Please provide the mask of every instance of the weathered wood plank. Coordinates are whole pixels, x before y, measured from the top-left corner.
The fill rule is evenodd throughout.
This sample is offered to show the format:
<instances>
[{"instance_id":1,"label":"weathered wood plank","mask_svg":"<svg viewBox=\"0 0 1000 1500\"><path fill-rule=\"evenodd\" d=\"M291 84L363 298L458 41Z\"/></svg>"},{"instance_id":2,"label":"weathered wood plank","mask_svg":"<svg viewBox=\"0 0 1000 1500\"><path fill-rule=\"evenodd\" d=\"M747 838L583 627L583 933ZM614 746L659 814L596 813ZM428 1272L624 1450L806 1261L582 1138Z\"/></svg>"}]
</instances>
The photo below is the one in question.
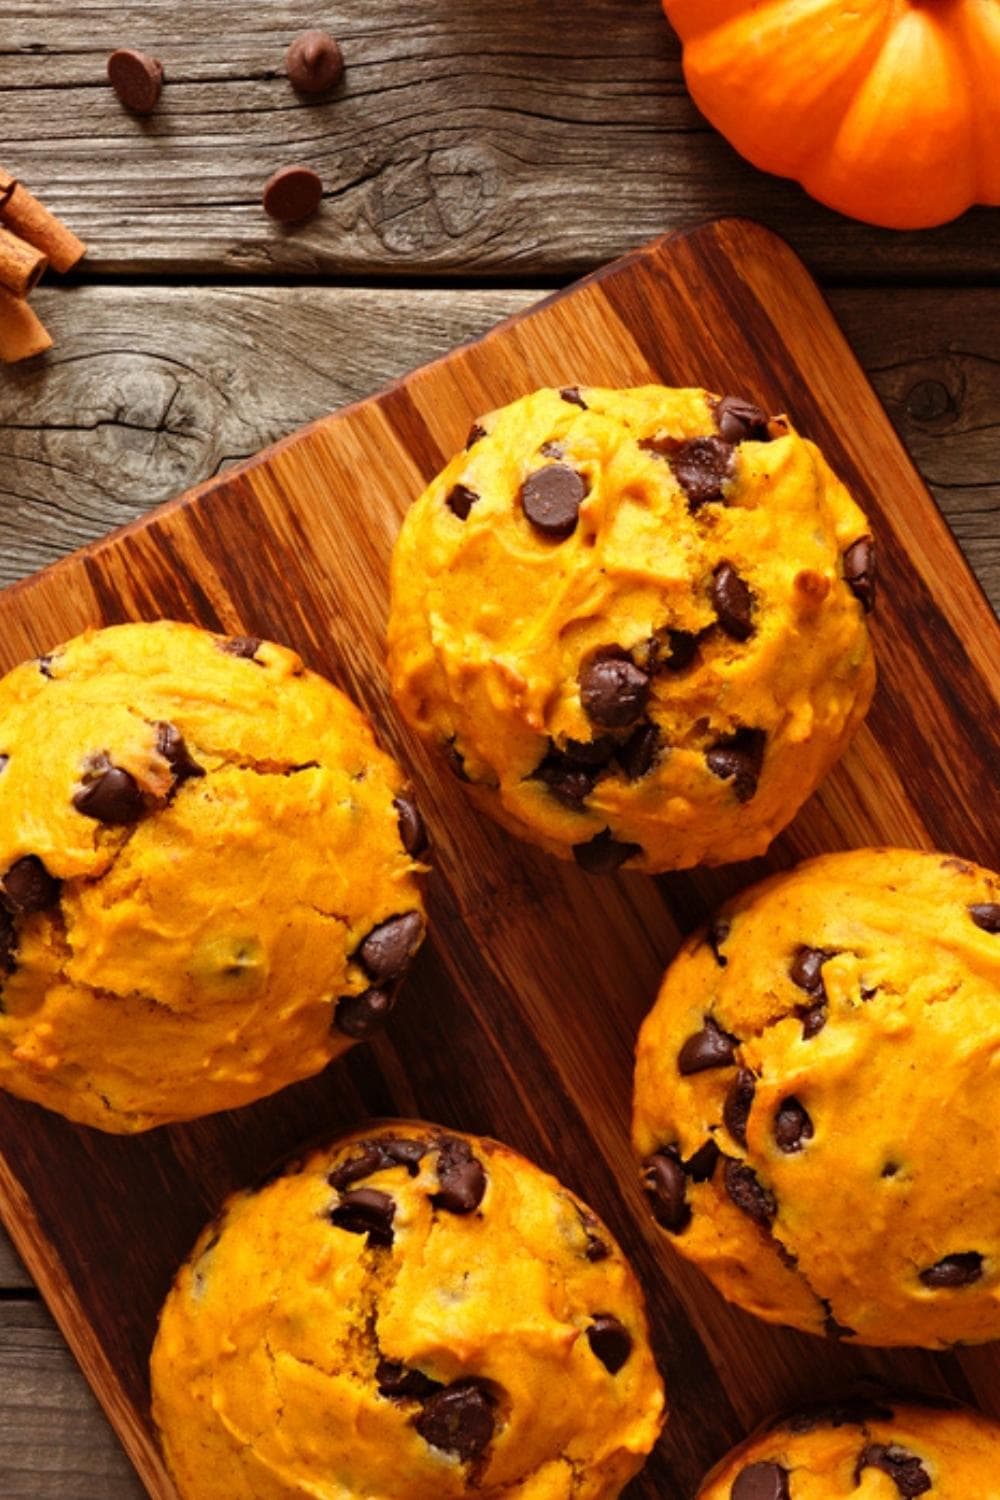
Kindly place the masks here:
<instances>
[{"instance_id":1,"label":"weathered wood plank","mask_svg":"<svg viewBox=\"0 0 1000 1500\"><path fill-rule=\"evenodd\" d=\"M287 0L257 0L249 7L218 0L196 6L149 0L140 7L103 0L7 0L0 48L0 137L8 167L23 174L91 244L90 268L115 271L344 272L355 274L562 274L587 269L670 228L719 213L750 213L784 234L819 273L839 277L997 276L996 219L983 209L936 233L903 236L856 225L811 203L797 187L759 173L741 160L698 116L683 87L678 47L656 0L548 0L545 5L517 0L429 0L401 9L395 0L340 0L332 14L349 63L339 96L320 105L301 105L282 75L283 51L298 29L317 22L314 8ZM169 80L159 112L147 123L123 113L104 80L105 55L120 44L142 46L164 59ZM318 220L292 233L270 225L259 208L262 184L277 167L304 158L323 174L328 199Z\"/></svg>"},{"instance_id":2,"label":"weathered wood plank","mask_svg":"<svg viewBox=\"0 0 1000 1500\"><path fill-rule=\"evenodd\" d=\"M0 1492L6 1500L139 1500L145 1494L121 1447L108 1426L47 1311L39 1303L0 1302Z\"/></svg>"},{"instance_id":3,"label":"weathered wood plank","mask_svg":"<svg viewBox=\"0 0 1000 1500\"><path fill-rule=\"evenodd\" d=\"M23 576L336 406L361 397L407 369L444 352L536 299L533 291L421 291L314 288L84 288L40 292L37 303L57 338L57 348L44 361L9 373L0 385L0 504L3 519L0 582ZM1000 605L1000 301L993 292L957 289L839 290L832 302L896 425L940 501L995 607Z\"/></svg>"}]
</instances>

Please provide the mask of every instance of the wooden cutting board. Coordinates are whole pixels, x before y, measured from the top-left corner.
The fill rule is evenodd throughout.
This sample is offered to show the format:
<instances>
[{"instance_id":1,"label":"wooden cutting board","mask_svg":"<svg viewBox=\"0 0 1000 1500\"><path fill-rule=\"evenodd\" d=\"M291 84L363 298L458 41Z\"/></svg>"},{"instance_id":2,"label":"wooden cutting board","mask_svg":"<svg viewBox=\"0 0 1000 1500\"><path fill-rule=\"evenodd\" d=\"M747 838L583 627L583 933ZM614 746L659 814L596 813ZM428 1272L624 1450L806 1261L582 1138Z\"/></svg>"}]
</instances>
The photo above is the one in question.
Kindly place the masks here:
<instances>
[{"instance_id":1,"label":"wooden cutting board","mask_svg":"<svg viewBox=\"0 0 1000 1500\"><path fill-rule=\"evenodd\" d=\"M972 1401L1000 1416L1000 1346L941 1356L856 1350L771 1328L731 1309L674 1254L643 1211L627 1141L634 1034L680 937L721 898L764 872L816 852L875 842L936 847L996 865L1000 848L1000 627L806 271L782 242L748 221L724 221L659 241L365 402L338 413L124 531L0 596L0 668L50 648L89 625L168 616L287 642L363 704L414 777L437 851L428 893L432 935L387 1035L307 1082L249 1109L133 1139L100 1136L9 1098L0 1099L0 1213L153 1497L171 1497L148 1421L147 1359L158 1308L176 1266L224 1194L309 1137L334 1133L369 1114L418 1116L500 1136L556 1172L604 1215L634 1259L646 1288L674 1415L662 1446L629 1494L651 1500L688 1500L708 1466L770 1408L835 1391L863 1374ZM847 757L765 860L708 874L596 879L513 841L474 813L460 786L409 737L392 712L382 666L388 559L401 514L483 413L541 384L639 384L653 380L737 392L781 411L821 445L871 516L880 547L881 599L873 624L882 672L872 715Z\"/></svg>"}]
</instances>

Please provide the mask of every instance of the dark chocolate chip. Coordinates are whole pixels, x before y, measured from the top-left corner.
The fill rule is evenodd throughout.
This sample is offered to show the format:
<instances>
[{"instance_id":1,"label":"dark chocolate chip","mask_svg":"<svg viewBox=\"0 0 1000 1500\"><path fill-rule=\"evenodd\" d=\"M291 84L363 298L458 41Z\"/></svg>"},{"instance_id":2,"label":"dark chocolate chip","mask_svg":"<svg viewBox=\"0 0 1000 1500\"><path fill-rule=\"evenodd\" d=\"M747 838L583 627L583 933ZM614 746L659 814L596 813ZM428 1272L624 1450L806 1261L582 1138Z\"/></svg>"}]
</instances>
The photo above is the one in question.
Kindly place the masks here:
<instances>
[{"instance_id":1,"label":"dark chocolate chip","mask_svg":"<svg viewBox=\"0 0 1000 1500\"><path fill-rule=\"evenodd\" d=\"M728 939L731 933L732 923L728 918L717 917L712 921L707 929L706 940L712 951L716 962L721 967L727 967L728 959L721 951L722 946Z\"/></svg>"},{"instance_id":2,"label":"dark chocolate chip","mask_svg":"<svg viewBox=\"0 0 1000 1500\"><path fill-rule=\"evenodd\" d=\"M341 997L337 1002L334 1023L343 1034L355 1040L366 1040L382 1029L395 1004L395 996L387 991L374 986L358 994Z\"/></svg>"},{"instance_id":3,"label":"dark chocolate chip","mask_svg":"<svg viewBox=\"0 0 1000 1500\"><path fill-rule=\"evenodd\" d=\"M608 1245L599 1233L600 1226L593 1213L577 1204L577 1212L586 1237L586 1243L585 1258L590 1262L595 1263L602 1262L610 1256L610 1249Z\"/></svg>"},{"instance_id":4,"label":"dark chocolate chip","mask_svg":"<svg viewBox=\"0 0 1000 1500\"><path fill-rule=\"evenodd\" d=\"M874 1468L888 1474L905 1500L910 1500L930 1490L932 1486L931 1479L921 1460L916 1456L899 1446L874 1443L869 1445L860 1453L854 1476L855 1485L860 1484L864 1468Z\"/></svg>"},{"instance_id":5,"label":"dark chocolate chip","mask_svg":"<svg viewBox=\"0 0 1000 1500\"><path fill-rule=\"evenodd\" d=\"M381 1143L373 1141L364 1141L359 1144L358 1154L349 1157L330 1172L327 1179L330 1186L342 1193L355 1182L363 1180L386 1166Z\"/></svg>"},{"instance_id":6,"label":"dark chocolate chip","mask_svg":"<svg viewBox=\"0 0 1000 1500\"><path fill-rule=\"evenodd\" d=\"M693 512L706 503L724 501L723 484L732 475L733 461L733 447L719 437L711 436L689 440L681 444L670 460L672 470L678 482L687 495L689 507Z\"/></svg>"},{"instance_id":7,"label":"dark chocolate chip","mask_svg":"<svg viewBox=\"0 0 1000 1500\"><path fill-rule=\"evenodd\" d=\"M471 427L468 434L465 446L467 451L483 438L487 436L487 431L480 423L476 422Z\"/></svg>"},{"instance_id":8,"label":"dark chocolate chip","mask_svg":"<svg viewBox=\"0 0 1000 1500\"><path fill-rule=\"evenodd\" d=\"M61 885L59 881L49 874L41 859L33 855L26 855L17 860L8 870L0 882L0 896L7 908L16 915L33 913L45 910L55 905L59 900Z\"/></svg>"},{"instance_id":9,"label":"dark chocolate chip","mask_svg":"<svg viewBox=\"0 0 1000 1500\"><path fill-rule=\"evenodd\" d=\"M579 810L593 789L599 773L599 768L580 763L565 753L552 747L532 774L532 778L543 782L558 801L575 810Z\"/></svg>"},{"instance_id":10,"label":"dark chocolate chip","mask_svg":"<svg viewBox=\"0 0 1000 1500\"><path fill-rule=\"evenodd\" d=\"M643 853L639 844L615 840L609 828L605 828L590 841L572 846L574 858L580 867L591 874L608 874L616 871L629 860Z\"/></svg>"},{"instance_id":11,"label":"dark chocolate chip","mask_svg":"<svg viewBox=\"0 0 1000 1500\"><path fill-rule=\"evenodd\" d=\"M415 801L411 795L407 794L394 799L394 806L397 812L399 830L404 849L414 859L427 852L428 842L425 825Z\"/></svg>"},{"instance_id":12,"label":"dark chocolate chip","mask_svg":"<svg viewBox=\"0 0 1000 1500\"><path fill-rule=\"evenodd\" d=\"M160 722L156 725L157 732L156 747L159 753L167 762L173 775L176 786L190 779L203 777L205 773L204 768L193 759L183 737L178 729L170 723Z\"/></svg>"},{"instance_id":13,"label":"dark chocolate chip","mask_svg":"<svg viewBox=\"0 0 1000 1500\"><path fill-rule=\"evenodd\" d=\"M38 670L42 676L49 680L53 680L53 674L51 670L53 659L52 654L44 654L37 659Z\"/></svg>"},{"instance_id":14,"label":"dark chocolate chip","mask_svg":"<svg viewBox=\"0 0 1000 1500\"><path fill-rule=\"evenodd\" d=\"M747 1147L747 1127L755 1096L756 1082L754 1074L748 1069L740 1068L727 1093L723 1108L723 1120L731 1136L741 1145Z\"/></svg>"},{"instance_id":15,"label":"dark chocolate chip","mask_svg":"<svg viewBox=\"0 0 1000 1500\"><path fill-rule=\"evenodd\" d=\"M424 935L424 922L419 912L413 911L391 917L374 927L357 949L356 956L370 978L380 984L399 978L407 969L420 946Z\"/></svg>"},{"instance_id":16,"label":"dark chocolate chip","mask_svg":"<svg viewBox=\"0 0 1000 1500\"><path fill-rule=\"evenodd\" d=\"M583 410L588 410L587 404L582 397L578 387L565 387L560 390L559 394L563 401L577 406Z\"/></svg>"},{"instance_id":17,"label":"dark chocolate chip","mask_svg":"<svg viewBox=\"0 0 1000 1500\"><path fill-rule=\"evenodd\" d=\"M376 1378L379 1394L388 1398L411 1399L423 1402L443 1389L442 1383L433 1380L418 1370L410 1368L401 1363L382 1358L376 1366Z\"/></svg>"},{"instance_id":18,"label":"dark chocolate chip","mask_svg":"<svg viewBox=\"0 0 1000 1500\"><path fill-rule=\"evenodd\" d=\"M580 472L565 464L551 464L535 471L525 480L520 493L520 502L526 518L543 536L555 540L562 540L570 536L577 527L580 506L588 493L589 484Z\"/></svg>"},{"instance_id":19,"label":"dark chocolate chip","mask_svg":"<svg viewBox=\"0 0 1000 1500\"><path fill-rule=\"evenodd\" d=\"M590 720L604 729L622 729L634 724L644 710L650 687L649 677L624 652L612 647L582 666L578 677L582 707Z\"/></svg>"},{"instance_id":20,"label":"dark chocolate chip","mask_svg":"<svg viewBox=\"0 0 1000 1500\"><path fill-rule=\"evenodd\" d=\"M651 721L638 725L617 753L617 760L628 780L633 781L639 780L650 772L658 760L661 736L659 727Z\"/></svg>"},{"instance_id":21,"label":"dark chocolate chip","mask_svg":"<svg viewBox=\"0 0 1000 1500\"><path fill-rule=\"evenodd\" d=\"M734 791L738 801L745 803L752 799L756 792L763 763L766 740L764 730L742 728L733 735L721 740L706 752L706 762L710 771L720 779L732 781Z\"/></svg>"},{"instance_id":22,"label":"dark chocolate chip","mask_svg":"<svg viewBox=\"0 0 1000 1500\"><path fill-rule=\"evenodd\" d=\"M975 925L990 934L1000 934L1000 904L994 903L982 903L973 905L968 908L969 914Z\"/></svg>"},{"instance_id":23,"label":"dark chocolate chip","mask_svg":"<svg viewBox=\"0 0 1000 1500\"><path fill-rule=\"evenodd\" d=\"M794 984L811 995L825 997L825 990L822 977L822 967L832 955L827 951L801 945L797 950L789 969L789 976Z\"/></svg>"},{"instance_id":24,"label":"dark chocolate chip","mask_svg":"<svg viewBox=\"0 0 1000 1500\"><path fill-rule=\"evenodd\" d=\"M17 939L12 916L4 907L0 905L0 977L13 971L16 966L14 956L17 944Z\"/></svg>"},{"instance_id":25,"label":"dark chocolate chip","mask_svg":"<svg viewBox=\"0 0 1000 1500\"><path fill-rule=\"evenodd\" d=\"M796 1097L789 1096L782 1100L774 1120L774 1136L779 1149L788 1154L796 1153L802 1150L804 1142L814 1136L814 1129L812 1121L806 1109Z\"/></svg>"},{"instance_id":26,"label":"dark chocolate chip","mask_svg":"<svg viewBox=\"0 0 1000 1500\"><path fill-rule=\"evenodd\" d=\"M753 1169L730 1157L725 1163L724 1178L726 1191L734 1205L763 1228L770 1228L777 1211L776 1201L772 1193L762 1185Z\"/></svg>"},{"instance_id":27,"label":"dark chocolate chip","mask_svg":"<svg viewBox=\"0 0 1000 1500\"><path fill-rule=\"evenodd\" d=\"M394 1239L392 1225L395 1213L395 1202L389 1195L376 1189L364 1188L344 1193L338 1206L331 1211L330 1218L335 1226L352 1233L368 1235L368 1244L384 1247L390 1247Z\"/></svg>"},{"instance_id":28,"label":"dark chocolate chip","mask_svg":"<svg viewBox=\"0 0 1000 1500\"><path fill-rule=\"evenodd\" d=\"M712 1018L707 1017L701 1030L689 1036L682 1046L678 1055L678 1070L684 1077L706 1070L734 1065L736 1040L718 1027Z\"/></svg>"},{"instance_id":29,"label":"dark chocolate chip","mask_svg":"<svg viewBox=\"0 0 1000 1500\"><path fill-rule=\"evenodd\" d=\"M644 1163L642 1169L642 1186L657 1223L672 1233L680 1233L691 1220L691 1211L686 1201L687 1181L683 1167L677 1158L664 1150L653 1154Z\"/></svg>"},{"instance_id":30,"label":"dark chocolate chip","mask_svg":"<svg viewBox=\"0 0 1000 1500\"><path fill-rule=\"evenodd\" d=\"M633 1347L632 1337L620 1320L611 1314L604 1313L596 1315L587 1330L587 1338L592 1351L596 1357L612 1375L617 1375L628 1359Z\"/></svg>"},{"instance_id":31,"label":"dark chocolate chip","mask_svg":"<svg viewBox=\"0 0 1000 1500\"><path fill-rule=\"evenodd\" d=\"M330 89L340 82L344 72L343 54L337 41L326 32L318 29L310 29L301 34L291 43L286 54L286 70L290 82L298 92L310 95L320 94Z\"/></svg>"},{"instance_id":32,"label":"dark chocolate chip","mask_svg":"<svg viewBox=\"0 0 1000 1500\"><path fill-rule=\"evenodd\" d=\"M261 644L260 638L245 636L232 636L221 643L221 648L225 653L241 659L253 660Z\"/></svg>"},{"instance_id":33,"label":"dark chocolate chip","mask_svg":"<svg viewBox=\"0 0 1000 1500\"><path fill-rule=\"evenodd\" d=\"M656 663L656 670L662 670L672 673L678 673L690 667L696 658L700 642L700 634L685 631L671 629L666 632L665 640L657 642L658 649Z\"/></svg>"},{"instance_id":34,"label":"dark chocolate chip","mask_svg":"<svg viewBox=\"0 0 1000 1500\"><path fill-rule=\"evenodd\" d=\"M134 49L118 49L109 56L107 66L108 79L119 101L132 112L139 115L147 115L153 112L160 98L164 77L163 65L159 60Z\"/></svg>"},{"instance_id":35,"label":"dark chocolate chip","mask_svg":"<svg viewBox=\"0 0 1000 1500\"><path fill-rule=\"evenodd\" d=\"M485 1170L465 1140L446 1136L439 1145L437 1165L438 1190L430 1196L433 1206L459 1216L471 1214L480 1206L486 1190L487 1180Z\"/></svg>"},{"instance_id":36,"label":"dark chocolate chip","mask_svg":"<svg viewBox=\"0 0 1000 1500\"><path fill-rule=\"evenodd\" d=\"M463 484L455 484L446 497L445 503L455 516L462 521L466 520L472 508L480 498L479 494Z\"/></svg>"},{"instance_id":37,"label":"dark chocolate chip","mask_svg":"<svg viewBox=\"0 0 1000 1500\"><path fill-rule=\"evenodd\" d=\"M899 1164L893 1161L887 1161L882 1167L880 1175L883 1179L890 1179L896 1176L900 1169Z\"/></svg>"},{"instance_id":38,"label":"dark chocolate chip","mask_svg":"<svg viewBox=\"0 0 1000 1500\"><path fill-rule=\"evenodd\" d=\"M445 1451L456 1453L463 1462L470 1462L481 1456L488 1446L493 1436L495 1422L493 1397L481 1382L472 1379L458 1382L431 1396L425 1403L414 1424L421 1437L430 1445Z\"/></svg>"},{"instance_id":39,"label":"dark chocolate chip","mask_svg":"<svg viewBox=\"0 0 1000 1500\"><path fill-rule=\"evenodd\" d=\"M442 752L450 769L459 781L469 784L470 780L465 768L465 759L452 738L442 746Z\"/></svg>"},{"instance_id":40,"label":"dark chocolate chip","mask_svg":"<svg viewBox=\"0 0 1000 1500\"><path fill-rule=\"evenodd\" d=\"M323 190L322 180L317 173L308 167L298 165L284 168L274 173L264 186L262 197L263 208L269 217L283 224L293 224L302 222L315 214L319 208L322 200Z\"/></svg>"},{"instance_id":41,"label":"dark chocolate chip","mask_svg":"<svg viewBox=\"0 0 1000 1500\"><path fill-rule=\"evenodd\" d=\"M977 1252L962 1252L945 1257L935 1264L920 1272L920 1279L923 1284L933 1289L954 1289L968 1286L980 1280L983 1274L983 1256Z\"/></svg>"},{"instance_id":42,"label":"dark chocolate chip","mask_svg":"<svg viewBox=\"0 0 1000 1500\"><path fill-rule=\"evenodd\" d=\"M590 741L579 741L570 739L566 743L564 753L569 760L576 764L591 767L603 768L608 765L617 752L618 746L614 738L606 735Z\"/></svg>"},{"instance_id":43,"label":"dark chocolate chip","mask_svg":"<svg viewBox=\"0 0 1000 1500\"><path fill-rule=\"evenodd\" d=\"M715 410L716 423L721 437L726 443L737 444L746 441L769 441L768 418L762 409L753 403L738 397L726 396L719 401Z\"/></svg>"},{"instance_id":44,"label":"dark chocolate chip","mask_svg":"<svg viewBox=\"0 0 1000 1500\"><path fill-rule=\"evenodd\" d=\"M863 536L846 549L843 555L844 577L849 587L861 604L865 613L870 613L875 604L877 584L877 566L874 540L869 536Z\"/></svg>"},{"instance_id":45,"label":"dark chocolate chip","mask_svg":"<svg viewBox=\"0 0 1000 1500\"><path fill-rule=\"evenodd\" d=\"M378 1144L385 1157L392 1163L405 1166L410 1176L414 1177L418 1174L421 1161L430 1148L426 1141L409 1138L393 1138L381 1139Z\"/></svg>"},{"instance_id":46,"label":"dark chocolate chip","mask_svg":"<svg viewBox=\"0 0 1000 1500\"><path fill-rule=\"evenodd\" d=\"M712 603L722 630L733 639L742 642L750 638L754 631L752 616L753 597L748 586L732 565L724 561L715 568L711 588Z\"/></svg>"},{"instance_id":47,"label":"dark chocolate chip","mask_svg":"<svg viewBox=\"0 0 1000 1500\"><path fill-rule=\"evenodd\" d=\"M692 1180L699 1183L711 1180L721 1155L720 1149L714 1140L710 1138L684 1163L685 1172Z\"/></svg>"},{"instance_id":48,"label":"dark chocolate chip","mask_svg":"<svg viewBox=\"0 0 1000 1500\"><path fill-rule=\"evenodd\" d=\"M734 1482L730 1492L731 1500L790 1500L789 1479L788 1471L781 1465L771 1462L760 1462L743 1469Z\"/></svg>"},{"instance_id":49,"label":"dark chocolate chip","mask_svg":"<svg viewBox=\"0 0 1000 1500\"><path fill-rule=\"evenodd\" d=\"M112 764L105 756L101 756L84 772L80 786L72 798L73 806L83 815L110 826L122 826L137 823L147 812L146 800L139 785L129 772Z\"/></svg>"}]
</instances>

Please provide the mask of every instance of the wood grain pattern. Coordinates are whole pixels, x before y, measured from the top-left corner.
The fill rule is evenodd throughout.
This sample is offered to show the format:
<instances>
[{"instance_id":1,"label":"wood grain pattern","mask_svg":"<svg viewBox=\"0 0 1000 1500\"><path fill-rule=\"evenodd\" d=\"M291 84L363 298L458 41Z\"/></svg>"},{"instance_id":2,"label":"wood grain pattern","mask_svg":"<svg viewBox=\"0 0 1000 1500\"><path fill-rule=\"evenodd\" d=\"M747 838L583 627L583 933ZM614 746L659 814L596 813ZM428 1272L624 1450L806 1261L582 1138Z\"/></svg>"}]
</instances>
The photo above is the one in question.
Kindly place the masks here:
<instances>
[{"instance_id":1,"label":"wood grain pattern","mask_svg":"<svg viewBox=\"0 0 1000 1500\"><path fill-rule=\"evenodd\" d=\"M297 101L282 75L284 50L297 31L318 21L316 9L293 0L205 1L145 0L140 8L111 0L5 0L0 48L0 136L8 168L22 174L90 245L90 271L309 273L482 276L579 273L663 231L719 213L752 213L777 228L823 275L889 280L948 275L996 280L995 218L983 209L933 233L901 235L853 223L818 206L794 185L760 173L741 160L697 114L682 82L679 47L656 0L432 0L401 8L397 0L340 0L328 18L343 42L348 68L344 86L331 101L309 106ZM263 184L278 166L304 159L322 173L328 194L320 217L292 233L269 224L259 207ZM168 81L158 113L142 122L121 110L104 79L106 56L118 45L140 46L164 59Z\"/></svg>"},{"instance_id":2,"label":"wood grain pattern","mask_svg":"<svg viewBox=\"0 0 1000 1500\"><path fill-rule=\"evenodd\" d=\"M223 1193L305 1138L372 1113L418 1114L499 1134L556 1171L605 1215L633 1257L649 1291L657 1344L673 1399L674 1419L662 1448L631 1492L637 1500L685 1500L713 1459L771 1406L833 1390L863 1371L973 1400L1000 1414L1000 1355L994 1348L944 1356L852 1350L764 1326L730 1309L666 1247L641 1208L627 1141L632 1039L681 932L750 876L819 850L882 840L948 848L989 862L999 846L997 666L1000 628L803 268L782 244L756 226L734 220L659 243L367 402L329 418L253 463L0 598L0 659L3 665L52 645L86 624L169 614L286 639L363 702L396 752L412 767L437 850L429 896L432 936L389 1034L313 1080L251 1109L132 1140L102 1138L9 1099L0 1103L0 1197L14 1238L157 1500L171 1495L148 1437L145 1362L157 1308L175 1264ZM871 513L880 542L885 587L875 625L882 680L870 720L846 759L764 862L654 881L633 875L600 882L516 843L474 815L455 782L412 741L391 714L381 664L386 562L401 512L478 414L540 383L633 383L653 378L742 390L791 415L827 452Z\"/></svg>"}]
</instances>

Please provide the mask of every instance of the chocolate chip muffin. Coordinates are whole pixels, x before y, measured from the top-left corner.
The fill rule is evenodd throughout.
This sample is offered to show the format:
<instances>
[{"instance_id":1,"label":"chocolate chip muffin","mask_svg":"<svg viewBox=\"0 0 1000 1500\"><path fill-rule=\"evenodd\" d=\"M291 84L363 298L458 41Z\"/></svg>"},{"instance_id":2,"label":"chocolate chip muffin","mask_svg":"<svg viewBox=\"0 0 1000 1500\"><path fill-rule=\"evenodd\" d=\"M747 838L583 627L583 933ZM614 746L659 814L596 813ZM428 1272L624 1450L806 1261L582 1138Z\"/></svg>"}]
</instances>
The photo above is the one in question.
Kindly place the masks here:
<instances>
[{"instance_id":1,"label":"chocolate chip muffin","mask_svg":"<svg viewBox=\"0 0 1000 1500\"><path fill-rule=\"evenodd\" d=\"M865 849L815 859L743 893L682 948L640 1033L633 1133L652 1212L678 1250L700 1266L727 1298L770 1321L862 1344L938 1347L1000 1338L1000 1114L996 1107L1000 1035L1000 877L960 859L908 850Z\"/></svg>"},{"instance_id":2,"label":"chocolate chip muffin","mask_svg":"<svg viewBox=\"0 0 1000 1500\"><path fill-rule=\"evenodd\" d=\"M704 1482L696 1500L861 1500L906 1500L926 1494L937 1500L995 1500L1000 1496L1000 1427L977 1412L879 1400L811 1408L770 1426L730 1453Z\"/></svg>"},{"instance_id":3,"label":"chocolate chip muffin","mask_svg":"<svg viewBox=\"0 0 1000 1500\"><path fill-rule=\"evenodd\" d=\"M660 1433L664 1393L650 1350L641 1292L622 1253L598 1218L554 1179L501 1144L415 1122L394 1122L353 1135L256 1191L236 1195L200 1239L165 1303L152 1359L153 1408L169 1467L182 1500L301 1500L322 1495L348 1500L444 1500L476 1494L495 1500L612 1500L641 1465Z\"/></svg>"},{"instance_id":4,"label":"chocolate chip muffin","mask_svg":"<svg viewBox=\"0 0 1000 1500\"><path fill-rule=\"evenodd\" d=\"M506 827L597 874L625 866L650 872L744 859L762 853L836 761L869 707L875 671L865 618L875 599L875 547L863 513L812 444L747 401L689 390L544 389L482 419L467 443L406 516L394 555L389 643L393 689L403 714Z\"/></svg>"},{"instance_id":5,"label":"chocolate chip muffin","mask_svg":"<svg viewBox=\"0 0 1000 1500\"><path fill-rule=\"evenodd\" d=\"M216 637L188 625L164 622L88 632L42 660L24 663L0 683L0 1086L83 1123L116 1132L130 1132L247 1103L315 1072L382 1022L425 931L418 881L424 830L404 780L356 708L287 649L260 640Z\"/></svg>"}]
</instances>

